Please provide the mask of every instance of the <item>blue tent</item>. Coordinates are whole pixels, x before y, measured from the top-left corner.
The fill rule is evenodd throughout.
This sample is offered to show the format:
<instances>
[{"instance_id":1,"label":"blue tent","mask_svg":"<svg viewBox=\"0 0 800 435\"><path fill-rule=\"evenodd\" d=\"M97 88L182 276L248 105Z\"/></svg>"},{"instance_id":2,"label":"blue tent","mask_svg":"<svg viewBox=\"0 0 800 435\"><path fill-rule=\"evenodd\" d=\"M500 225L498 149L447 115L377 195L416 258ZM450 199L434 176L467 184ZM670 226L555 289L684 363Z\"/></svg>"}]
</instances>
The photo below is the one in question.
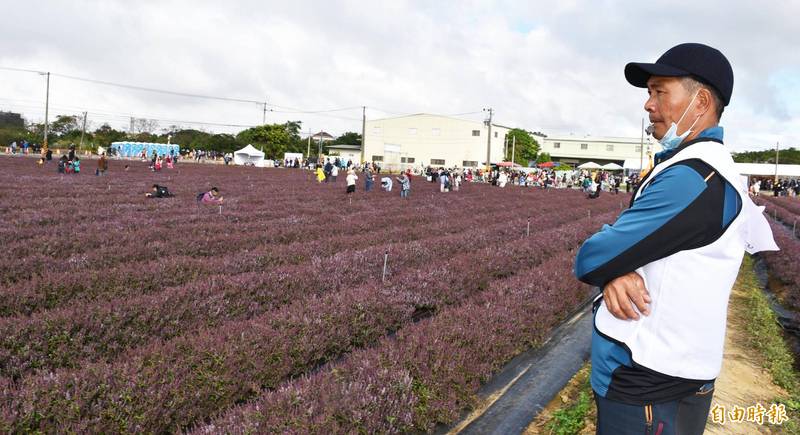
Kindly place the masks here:
<instances>
[{"instance_id":1,"label":"blue tent","mask_svg":"<svg viewBox=\"0 0 800 435\"><path fill-rule=\"evenodd\" d=\"M154 151L161 156L176 155L180 154L180 146L176 144L148 143L141 142L111 142L111 148L117 150L118 154L123 157L139 157L144 149L146 153L147 157L151 157Z\"/></svg>"}]
</instances>

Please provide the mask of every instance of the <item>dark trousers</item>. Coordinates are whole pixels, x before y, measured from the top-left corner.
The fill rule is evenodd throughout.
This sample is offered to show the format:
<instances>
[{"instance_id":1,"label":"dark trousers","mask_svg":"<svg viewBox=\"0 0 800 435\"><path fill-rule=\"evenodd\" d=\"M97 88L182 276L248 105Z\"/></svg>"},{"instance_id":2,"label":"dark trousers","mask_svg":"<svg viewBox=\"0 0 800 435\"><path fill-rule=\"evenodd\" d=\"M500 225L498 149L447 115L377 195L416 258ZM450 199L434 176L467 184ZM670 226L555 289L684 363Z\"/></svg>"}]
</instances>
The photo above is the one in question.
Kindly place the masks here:
<instances>
[{"instance_id":1,"label":"dark trousers","mask_svg":"<svg viewBox=\"0 0 800 435\"><path fill-rule=\"evenodd\" d=\"M688 397L668 402L644 406L632 405L614 401L601 397L595 393L595 401L598 408L596 434L601 435L639 435L643 434L652 435L703 435L712 400L714 387L712 383L705 385L696 393Z\"/></svg>"}]
</instances>

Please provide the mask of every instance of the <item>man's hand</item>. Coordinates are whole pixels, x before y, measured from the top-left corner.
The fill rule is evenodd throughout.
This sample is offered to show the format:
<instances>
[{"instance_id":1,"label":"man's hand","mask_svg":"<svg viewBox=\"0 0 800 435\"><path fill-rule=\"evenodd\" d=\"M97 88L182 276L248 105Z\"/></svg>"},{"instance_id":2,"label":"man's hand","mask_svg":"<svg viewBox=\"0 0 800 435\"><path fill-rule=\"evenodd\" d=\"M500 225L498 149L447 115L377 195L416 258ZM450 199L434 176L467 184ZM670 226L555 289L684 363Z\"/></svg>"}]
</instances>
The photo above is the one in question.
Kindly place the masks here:
<instances>
[{"instance_id":1,"label":"man's hand","mask_svg":"<svg viewBox=\"0 0 800 435\"><path fill-rule=\"evenodd\" d=\"M604 300L607 308L612 315L621 320L638 320L639 316L633 307L632 302L639 311L646 316L649 315L649 304L651 300L642 278L635 272L631 272L615 279L608 283L603 290Z\"/></svg>"}]
</instances>

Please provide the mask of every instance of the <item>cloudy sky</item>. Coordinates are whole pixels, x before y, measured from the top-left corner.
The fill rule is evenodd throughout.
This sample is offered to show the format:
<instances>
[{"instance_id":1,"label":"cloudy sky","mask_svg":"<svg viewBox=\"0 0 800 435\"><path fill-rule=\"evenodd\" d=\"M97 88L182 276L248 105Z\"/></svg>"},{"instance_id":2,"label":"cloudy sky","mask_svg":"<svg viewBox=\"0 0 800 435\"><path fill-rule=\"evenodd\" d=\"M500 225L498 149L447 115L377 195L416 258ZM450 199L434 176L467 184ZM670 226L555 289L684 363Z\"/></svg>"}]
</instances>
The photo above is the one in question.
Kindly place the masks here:
<instances>
[{"instance_id":1,"label":"cloudy sky","mask_svg":"<svg viewBox=\"0 0 800 435\"><path fill-rule=\"evenodd\" d=\"M302 121L304 130L332 132L360 131L361 106L366 106L368 120L424 111L482 120L482 108L493 107L497 123L553 134L638 137L646 92L628 85L622 73L628 61L655 61L667 48L682 42L702 42L720 49L731 61L736 76L732 100L723 117L727 145L736 150L800 145L800 35L796 21L800 13L799 1L568 1L238 1L0 1L4 19L0 28L0 110L22 111L29 120L41 121L44 114L45 81L41 75L1 69L6 67L51 72L51 114L88 112L89 125L95 128L105 122L119 128L126 127L130 116L157 119L162 128L173 124L230 133L261 122L263 105L156 93L73 80L70 76L184 93L268 102L267 122Z\"/></svg>"}]
</instances>

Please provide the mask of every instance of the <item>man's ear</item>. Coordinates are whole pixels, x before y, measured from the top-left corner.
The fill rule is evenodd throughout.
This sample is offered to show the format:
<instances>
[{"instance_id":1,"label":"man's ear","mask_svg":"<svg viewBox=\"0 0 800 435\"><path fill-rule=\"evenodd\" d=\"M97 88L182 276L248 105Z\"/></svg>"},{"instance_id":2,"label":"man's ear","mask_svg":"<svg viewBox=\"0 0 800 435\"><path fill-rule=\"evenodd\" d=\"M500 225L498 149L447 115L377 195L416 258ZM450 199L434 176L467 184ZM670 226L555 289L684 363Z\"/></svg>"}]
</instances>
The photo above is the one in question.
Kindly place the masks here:
<instances>
[{"instance_id":1,"label":"man's ear","mask_svg":"<svg viewBox=\"0 0 800 435\"><path fill-rule=\"evenodd\" d=\"M713 102L714 100L710 90L704 87L703 87L698 90L698 94L696 100L698 103L698 109L702 114L710 113L714 111Z\"/></svg>"}]
</instances>

